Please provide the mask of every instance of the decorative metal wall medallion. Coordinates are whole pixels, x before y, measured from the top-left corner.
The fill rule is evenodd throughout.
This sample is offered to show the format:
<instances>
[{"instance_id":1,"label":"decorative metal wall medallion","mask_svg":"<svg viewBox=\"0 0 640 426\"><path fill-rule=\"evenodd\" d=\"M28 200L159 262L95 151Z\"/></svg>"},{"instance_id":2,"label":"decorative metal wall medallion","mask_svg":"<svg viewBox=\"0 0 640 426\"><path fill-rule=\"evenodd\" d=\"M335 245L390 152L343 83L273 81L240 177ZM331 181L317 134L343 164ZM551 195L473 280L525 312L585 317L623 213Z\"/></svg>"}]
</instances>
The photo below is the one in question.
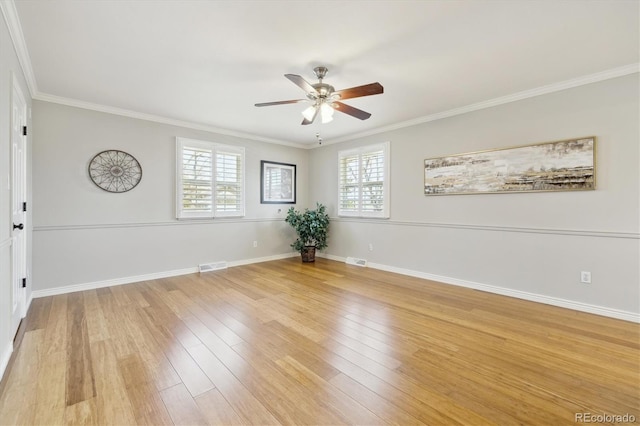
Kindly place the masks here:
<instances>
[{"instance_id":1,"label":"decorative metal wall medallion","mask_svg":"<svg viewBox=\"0 0 640 426\"><path fill-rule=\"evenodd\" d=\"M91 179L97 186L106 191L116 193L120 193L129 191L139 184L142 176L142 170L138 161L132 156L125 152L117 150L107 150L96 154L90 162L88 170Z\"/></svg>"}]
</instances>

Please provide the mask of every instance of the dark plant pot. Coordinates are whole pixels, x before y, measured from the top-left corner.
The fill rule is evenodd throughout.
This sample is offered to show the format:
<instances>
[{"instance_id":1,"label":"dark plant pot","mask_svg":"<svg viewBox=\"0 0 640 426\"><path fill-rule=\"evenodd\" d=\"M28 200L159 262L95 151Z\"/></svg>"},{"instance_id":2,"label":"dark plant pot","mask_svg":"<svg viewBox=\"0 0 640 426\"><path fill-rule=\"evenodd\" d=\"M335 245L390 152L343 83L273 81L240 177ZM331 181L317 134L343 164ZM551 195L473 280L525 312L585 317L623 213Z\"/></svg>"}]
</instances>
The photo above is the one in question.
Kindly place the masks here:
<instances>
[{"instance_id":1,"label":"dark plant pot","mask_svg":"<svg viewBox=\"0 0 640 426\"><path fill-rule=\"evenodd\" d=\"M315 260L315 255L316 247L314 246L306 246L302 248L301 253L302 262L314 262Z\"/></svg>"}]
</instances>

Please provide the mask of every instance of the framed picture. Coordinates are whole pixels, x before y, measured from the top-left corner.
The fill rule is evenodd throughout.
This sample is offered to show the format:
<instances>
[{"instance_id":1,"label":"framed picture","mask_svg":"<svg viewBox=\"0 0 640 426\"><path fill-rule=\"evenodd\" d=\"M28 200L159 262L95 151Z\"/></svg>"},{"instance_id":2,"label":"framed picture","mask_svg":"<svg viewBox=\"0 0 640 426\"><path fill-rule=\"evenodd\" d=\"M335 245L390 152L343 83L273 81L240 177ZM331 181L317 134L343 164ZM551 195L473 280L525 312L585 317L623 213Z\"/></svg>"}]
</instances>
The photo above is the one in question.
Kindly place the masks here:
<instances>
[{"instance_id":1,"label":"framed picture","mask_svg":"<svg viewBox=\"0 0 640 426\"><path fill-rule=\"evenodd\" d=\"M296 204L296 165L261 160L261 204Z\"/></svg>"},{"instance_id":2,"label":"framed picture","mask_svg":"<svg viewBox=\"0 0 640 426\"><path fill-rule=\"evenodd\" d=\"M581 138L516 147L453 155L445 157L426 159L424 163L424 195L500 193L556 191L594 190L596 181L595 164L595 152L596 140L594 136Z\"/></svg>"}]
</instances>

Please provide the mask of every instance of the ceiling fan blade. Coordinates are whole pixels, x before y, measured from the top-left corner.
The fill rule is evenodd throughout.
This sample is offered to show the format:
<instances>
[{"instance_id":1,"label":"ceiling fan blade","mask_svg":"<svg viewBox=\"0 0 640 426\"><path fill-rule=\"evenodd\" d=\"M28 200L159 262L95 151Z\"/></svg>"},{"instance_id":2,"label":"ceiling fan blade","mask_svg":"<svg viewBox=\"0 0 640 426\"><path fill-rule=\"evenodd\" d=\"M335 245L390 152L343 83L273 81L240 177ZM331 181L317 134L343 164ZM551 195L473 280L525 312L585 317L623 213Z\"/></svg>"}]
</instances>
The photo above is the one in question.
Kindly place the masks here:
<instances>
[{"instance_id":1,"label":"ceiling fan blade","mask_svg":"<svg viewBox=\"0 0 640 426\"><path fill-rule=\"evenodd\" d=\"M377 82L361 86L354 87L333 92L333 94L339 95L341 100L359 97L374 95L383 93L383 86Z\"/></svg>"},{"instance_id":2,"label":"ceiling fan blade","mask_svg":"<svg viewBox=\"0 0 640 426\"><path fill-rule=\"evenodd\" d=\"M299 75L291 74L285 74L285 77L304 90L305 92L314 94L318 94L318 93L314 87L300 76Z\"/></svg>"},{"instance_id":3,"label":"ceiling fan blade","mask_svg":"<svg viewBox=\"0 0 640 426\"><path fill-rule=\"evenodd\" d=\"M305 117L302 122L301 124L304 125L308 125L313 123L317 116L319 111L319 107L315 107L315 109L313 117L309 120Z\"/></svg>"},{"instance_id":4,"label":"ceiling fan blade","mask_svg":"<svg viewBox=\"0 0 640 426\"><path fill-rule=\"evenodd\" d=\"M256 103L255 106L258 107L271 106L275 105L290 104L308 101L305 99L299 99L297 100L277 101L276 102Z\"/></svg>"},{"instance_id":5,"label":"ceiling fan blade","mask_svg":"<svg viewBox=\"0 0 640 426\"><path fill-rule=\"evenodd\" d=\"M335 101L337 102L333 102L334 108L338 111L352 116L361 120L366 120L372 115L369 113L364 111L348 105L341 102Z\"/></svg>"}]
</instances>

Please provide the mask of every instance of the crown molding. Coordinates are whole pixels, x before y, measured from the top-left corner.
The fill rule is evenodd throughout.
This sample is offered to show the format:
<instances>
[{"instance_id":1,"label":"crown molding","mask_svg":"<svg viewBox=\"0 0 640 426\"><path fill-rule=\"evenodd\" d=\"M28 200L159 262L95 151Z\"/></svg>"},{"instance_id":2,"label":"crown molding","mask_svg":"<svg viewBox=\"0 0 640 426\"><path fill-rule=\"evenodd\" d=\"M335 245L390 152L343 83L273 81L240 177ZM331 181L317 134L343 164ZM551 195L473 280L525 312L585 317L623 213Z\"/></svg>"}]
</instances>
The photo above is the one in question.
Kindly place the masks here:
<instances>
[{"instance_id":1,"label":"crown molding","mask_svg":"<svg viewBox=\"0 0 640 426\"><path fill-rule=\"evenodd\" d=\"M635 63L584 76L523 91L497 98L472 104L465 106L402 122L334 139L329 141L323 140L323 146L339 143L421 124L468 113L526 99L557 92L581 86L629 75L640 72L640 63ZM319 148L314 146L314 149Z\"/></svg>"},{"instance_id":2,"label":"crown molding","mask_svg":"<svg viewBox=\"0 0 640 426\"><path fill-rule=\"evenodd\" d=\"M60 104L73 107L101 112L165 124L197 130L206 131L223 135L247 139L262 142L287 146L296 148L309 149L304 145L292 142L262 137L256 135L212 126L201 123L190 122L152 114L99 104L39 92L32 98L36 100Z\"/></svg>"},{"instance_id":3,"label":"crown molding","mask_svg":"<svg viewBox=\"0 0 640 426\"><path fill-rule=\"evenodd\" d=\"M32 99L38 92L35 76L21 26L17 11L13 0L0 0L0 9L7 25L9 33L27 84Z\"/></svg>"}]
</instances>

